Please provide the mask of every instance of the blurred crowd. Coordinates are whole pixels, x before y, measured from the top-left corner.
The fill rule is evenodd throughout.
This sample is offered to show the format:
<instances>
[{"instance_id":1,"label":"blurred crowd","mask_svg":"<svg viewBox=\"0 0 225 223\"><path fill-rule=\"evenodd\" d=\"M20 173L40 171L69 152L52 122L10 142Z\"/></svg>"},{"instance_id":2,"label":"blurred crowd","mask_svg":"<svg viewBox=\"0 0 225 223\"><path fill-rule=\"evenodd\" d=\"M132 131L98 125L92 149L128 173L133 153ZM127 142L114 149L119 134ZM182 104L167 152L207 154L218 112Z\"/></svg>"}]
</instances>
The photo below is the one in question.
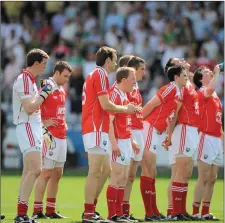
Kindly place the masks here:
<instances>
[{"instance_id":1,"label":"blurred crowd","mask_svg":"<svg viewBox=\"0 0 225 223\"><path fill-rule=\"evenodd\" d=\"M2 45L1 50L2 96L2 100L6 105L11 103L12 86L15 78L21 71L25 65L25 55L31 48L40 48L47 52L51 57L47 64L47 68L44 78L52 75L53 66L57 60L67 60L73 68L73 74L67 87L68 97L68 113L74 115L81 115L81 99L83 83L87 75L95 66L95 53L100 46L107 45L116 49L119 55L132 54L142 57L147 63L147 71L144 79L139 85L145 102L149 100L166 81L163 68L170 57L185 58L191 65L192 73L198 66L205 65L213 69L216 64L224 61L224 2L195 2L191 1L187 2L105 2L107 8L103 24L100 20L100 2L65 2L61 1L55 2L50 1L42 2L33 1L27 2L10 2L4 1L1 5L1 33ZM223 104L223 75L217 90ZM115 81L115 75L109 75L111 84Z\"/></svg>"}]
</instances>

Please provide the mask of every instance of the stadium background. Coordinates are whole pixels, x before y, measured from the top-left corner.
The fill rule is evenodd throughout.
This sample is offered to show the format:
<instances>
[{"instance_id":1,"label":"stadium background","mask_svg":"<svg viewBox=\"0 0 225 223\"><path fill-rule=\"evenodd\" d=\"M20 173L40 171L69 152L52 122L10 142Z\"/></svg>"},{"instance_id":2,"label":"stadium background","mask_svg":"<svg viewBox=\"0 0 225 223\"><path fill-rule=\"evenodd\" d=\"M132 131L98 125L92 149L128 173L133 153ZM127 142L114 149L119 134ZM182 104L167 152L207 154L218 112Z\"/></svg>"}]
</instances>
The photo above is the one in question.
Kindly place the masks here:
<instances>
[{"instance_id":1,"label":"stadium background","mask_svg":"<svg viewBox=\"0 0 225 223\"><path fill-rule=\"evenodd\" d=\"M38 87L41 78L46 78L52 75L53 66L57 60L66 60L73 66L73 72L69 83L66 87L67 93L67 120L69 128L68 134L69 144L69 149L67 166L76 167L87 167L87 160L83 148L81 133L81 104L82 86L87 75L95 66L95 53L100 46L107 45L116 49L119 55L132 54L137 55L145 59L147 63L147 69L145 77L139 84L144 103L151 99L159 88L168 82L164 74L163 67L170 57L185 58L191 65L192 73L199 65L206 65L213 69L216 64L224 61L224 2L61 2L5 2L1 3L1 56L1 71L2 75L1 82L1 107L6 116L8 127L2 130L7 133L2 148L2 154L4 158L2 163L3 167L22 168L21 156L16 139L15 128L12 123L12 87L15 77L20 74L25 64L25 55L31 48L40 48L46 51L51 57L47 65L45 75L36 79ZM216 91L224 105L223 89L224 80L222 74ZM168 165L167 154L162 148L158 161L159 166ZM115 74L109 74L111 85L115 79Z\"/></svg>"}]
</instances>

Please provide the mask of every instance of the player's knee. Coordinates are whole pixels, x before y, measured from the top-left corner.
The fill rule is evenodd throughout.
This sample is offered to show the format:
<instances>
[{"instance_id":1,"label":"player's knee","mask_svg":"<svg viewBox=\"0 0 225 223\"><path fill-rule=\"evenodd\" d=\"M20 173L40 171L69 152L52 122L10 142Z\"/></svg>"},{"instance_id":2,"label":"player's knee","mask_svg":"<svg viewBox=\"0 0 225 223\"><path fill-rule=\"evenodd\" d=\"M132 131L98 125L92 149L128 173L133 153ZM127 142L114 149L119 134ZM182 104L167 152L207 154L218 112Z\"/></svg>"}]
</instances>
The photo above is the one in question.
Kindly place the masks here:
<instances>
[{"instance_id":1,"label":"player's knee","mask_svg":"<svg viewBox=\"0 0 225 223\"><path fill-rule=\"evenodd\" d=\"M38 178L41 173L41 168L36 168L29 171L29 172L37 178Z\"/></svg>"},{"instance_id":2,"label":"player's knee","mask_svg":"<svg viewBox=\"0 0 225 223\"><path fill-rule=\"evenodd\" d=\"M101 172L100 171L92 170L89 169L88 175L92 177L99 178L100 178L101 174Z\"/></svg>"},{"instance_id":3,"label":"player's knee","mask_svg":"<svg viewBox=\"0 0 225 223\"><path fill-rule=\"evenodd\" d=\"M133 183L136 177L136 174L130 174L128 178L128 180L132 183Z\"/></svg>"},{"instance_id":4,"label":"player's knee","mask_svg":"<svg viewBox=\"0 0 225 223\"><path fill-rule=\"evenodd\" d=\"M110 176L111 172L111 168L109 167L105 168L104 168L102 172L103 175L106 176Z\"/></svg>"},{"instance_id":5,"label":"player's knee","mask_svg":"<svg viewBox=\"0 0 225 223\"><path fill-rule=\"evenodd\" d=\"M54 175L53 175L55 180L59 181L61 179L62 175L62 170L56 170L54 171Z\"/></svg>"},{"instance_id":6,"label":"player's knee","mask_svg":"<svg viewBox=\"0 0 225 223\"><path fill-rule=\"evenodd\" d=\"M42 169L41 176L46 179L50 179L53 173L53 169L44 169L43 171Z\"/></svg>"},{"instance_id":7,"label":"player's knee","mask_svg":"<svg viewBox=\"0 0 225 223\"><path fill-rule=\"evenodd\" d=\"M208 178L206 183L209 185L214 185L217 179L217 176L212 176L214 177L210 177L209 180Z\"/></svg>"}]
</instances>

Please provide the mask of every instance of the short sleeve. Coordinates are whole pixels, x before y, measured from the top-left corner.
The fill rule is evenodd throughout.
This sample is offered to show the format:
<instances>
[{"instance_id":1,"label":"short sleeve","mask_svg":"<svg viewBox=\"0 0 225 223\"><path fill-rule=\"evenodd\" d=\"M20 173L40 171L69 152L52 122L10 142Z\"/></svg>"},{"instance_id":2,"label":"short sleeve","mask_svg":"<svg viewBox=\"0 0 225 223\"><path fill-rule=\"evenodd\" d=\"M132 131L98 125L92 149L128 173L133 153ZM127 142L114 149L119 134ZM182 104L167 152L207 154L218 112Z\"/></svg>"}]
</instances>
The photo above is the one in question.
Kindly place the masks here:
<instances>
[{"instance_id":1,"label":"short sleeve","mask_svg":"<svg viewBox=\"0 0 225 223\"><path fill-rule=\"evenodd\" d=\"M94 80L94 88L98 96L104 95L109 93L109 83L107 75L102 71L96 71L94 75L93 74Z\"/></svg>"},{"instance_id":2,"label":"short sleeve","mask_svg":"<svg viewBox=\"0 0 225 223\"><path fill-rule=\"evenodd\" d=\"M27 75L23 75L18 78L17 79L15 82L15 91L16 91L18 95L21 100L23 99L32 97L33 85L30 79Z\"/></svg>"},{"instance_id":3,"label":"short sleeve","mask_svg":"<svg viewBox=\"0 0 225 223\"><path fill-rule=\"evenodd\" d=\"M110 101L115 104L118 105L122 105L122 103L120 97L117 92L113 91L111 91L109 97ZM114 112L110 113L109 114L113 116L114 116L117 114Z\"/></svg>"}]
</instances>

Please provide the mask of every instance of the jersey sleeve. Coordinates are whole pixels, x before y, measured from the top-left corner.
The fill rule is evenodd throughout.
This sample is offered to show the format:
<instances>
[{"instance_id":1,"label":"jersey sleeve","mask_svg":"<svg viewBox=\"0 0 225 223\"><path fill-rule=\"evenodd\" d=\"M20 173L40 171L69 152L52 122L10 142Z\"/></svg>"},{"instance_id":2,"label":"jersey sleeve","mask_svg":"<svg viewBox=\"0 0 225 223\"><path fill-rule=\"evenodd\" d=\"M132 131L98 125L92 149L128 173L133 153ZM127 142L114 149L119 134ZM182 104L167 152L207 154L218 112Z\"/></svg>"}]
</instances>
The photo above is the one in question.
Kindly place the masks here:
<instances>
[{"instance_id":1,"label":"jersey sleeve","mask_svg":"<svg viewBox=\"0 0 225 223\"><path fill-rule=\"evenodd\" d=\"M110 101L115 104L118 105L122 105L120 97L117 92L113 91L111 91L109 97ZM114 116L117 114L114 112L109 112L110 115Z\"/></svg>"},{"instance_id":2,"label":"jersey sleeve","mask_svg":"<svg viewBox=\"0 0 225 223\"><path fill-rule=\"evenodd\" d=\"M107 75L106 75L100 71L96 71L94 75L93 74L94 78L94 88L98 96L104 95L109 93L108 90L109 90L108 88L109 84Z\"/></svg>"},{"instance_id":3,"label":"jersey sleeve","mask_svg":"<svg viewBox=\"0 0 225 223\"><path fill-rule=\"evenodd\" d=\"M33 85L29 77L25 75L20 76L22 77L17 78L16 82L15 83L15 89L18 95L21 100L23 99L32 97Z\"/></svg>"}]
</instances>

